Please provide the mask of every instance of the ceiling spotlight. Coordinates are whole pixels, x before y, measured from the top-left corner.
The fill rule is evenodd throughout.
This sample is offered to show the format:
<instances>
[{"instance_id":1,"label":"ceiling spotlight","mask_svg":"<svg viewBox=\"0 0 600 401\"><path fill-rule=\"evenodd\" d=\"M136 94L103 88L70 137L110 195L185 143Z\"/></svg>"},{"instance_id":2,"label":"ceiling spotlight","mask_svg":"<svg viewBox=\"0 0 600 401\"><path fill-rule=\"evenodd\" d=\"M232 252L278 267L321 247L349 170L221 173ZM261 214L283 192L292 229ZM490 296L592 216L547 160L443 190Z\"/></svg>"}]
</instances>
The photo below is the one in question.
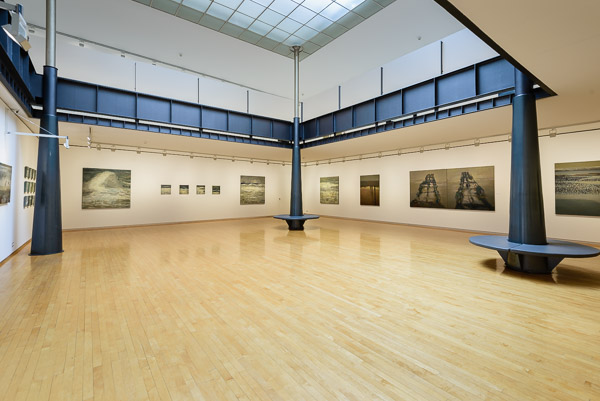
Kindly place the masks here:
<instances>
[{"instance_id":1,"label":"ceiling spotlight","mask_svg":"<svg viewBox=\"0 0 600 401\"><path fill-rule=\"evenodd\" d=\"M379 159L380 158L382 157L382 153L380 151L378 154Z\"/></svg>"},{"instance_id":2,"label":"ceiling spotlight","mask_svg":"<svg viewBox=\"0 0 600 401\"><path fill-rule=\"evenodd\" d=\"M231 161L234 162L235 162L235 156L234 158L233 156Z\"/></svg>"},{"instance_id":3,"label":"ceiling spotlight","mask_svg":"<svg viewBox=\"0 0 600 401\"><path fill-rule=\"evenodd\" d=\"M195 155L191 154L189 155L190 159L193 159L195 157L193 156Z\"/></svg>"},{"instance_id":4,"label":"ceiling spotlight","mask_svg":"<svg viewBox=\"0 0 600 401\"><path fill-rule=\"evenodd\" d=\"M510 135L509 134L507 139L510 144L512 140L512 136Z\"/></svg>"},{"instance_id":5,"label":"ceiling spotlight","mask_svg":"<svg viewBox=\"0 0 600 401\"><path fill-rule=\"evenodd\" d=\"M137 154L141 154L141 149L138 147L136 151Z\"/></svg>"},{"instance_id":6,"label":"ceiling spotlight","mask_svg":"<svg viewBox=\"0 0 600 401\"><path fill-rule=\"evenodd\" d=\"M420 153L424 153L424 147L420 147L419 151Z\"/></svg>"},{"instance_id":7,"label":"ceiling spotlight","mask_svg":"<svg viewBox=\"0 0 600 401\"><path fill-rule=\"evenodd\" d=\"M304 167L307 167L307 163L304 163Z\"/></svg>"},{"instance_id":8,"label":"ceiling spotlight","mask_svg":"<svg viewBox=\"0 0 600 401\"><path fill-rule=\"evenodd\" d=\"M447 143L445 145L445 150L449 150L450 149L450 145L451 144Z\"/></svg>"},{"instance_id":9,"label":"ceiling spotlight","mask_svg":"<svg viewBox=\"0 0 600 401\"><path fill-rule=\"evenodd\" d=\"M400 149L398 149L397 154L399 156L401 156L402 152L402 150Z\"/></svg>"},{"instance_id":10,"label":"ceiling spotlight","mask_svg":"<svg viewBox=\"0 0 600 401\"><path fill-rule=\"evenodd\" d=\"M164 158L165 157L167 156L166 150L164 150L162 154Z\"/></svg>"},{"instance_id":11,"label":"ceiling spotlight","mask_svg":"<svg viewBox=\"0 0 600 401\"><path fill-rule=\"evenodd\" d=\"M549 137L552 138L556 137L557 133L557 132L556 128L553 128L549 130Z\"/></svg>"},{"instance_id":12,"label":"ceiling spotlight","mask_svg":"<svg viewBox=\"0 0 600 401\"><path fill-rule=\"evenodd\" d=\"M253 159L250 159L250 163L253 164L254 163Z\"/></svg>"},{"instance_id":13,"label":"ceiling spotlight","mask_svg":"<svg viewBox=\"0 0 600 401\"><path fill-rule=\"evenodd\" d=\"M216 162L217 158L215 154L213 157L213 161L214 159Z\"/></svg>"},{"instance_id":14,"label":"ceiling spotlight","mask_svg":"<svg viewBox=\"0 0 600 401\"><path fill-rule=\"evenodd\" d=\"M475 139L474 142L474 146L476 146L476 147L480 145L480 139Z\"/></svg>"},{"instance_id":15,"label":"ceiling spotlight","mask_svg":"<svg viewBox=\"0 0 600 401\"><path fill-rule=\"evenodd\" d=\"M267 159L267 163L265 164L270 165L270 163Z\"/></svg>"},{"instance_id":16,"label":"ceiling spotlight","mask_svg":"<svg viewBox=\"0 0 600 401\"><path fill-rule=\"evenodd\" d=\"M125 54L123 53L122 53L119 55L123 58L125 58Z\"/></svg>"},{"instance_id":17,"label":"ceiling spotlight","mask_svg":"<svg viewBox=\"0 0 600 401\"><path fill-rule=\"evenodd\" d=\"M116 151L116 147L114 145L111 149L111 152L115 152Z\"/></svg>"},{"instance_id":18,"label":"ceiling spotlight","mask_svg":"<svg viewBox=\"0 0 600 401\"><path fill-rule=\"evenodd\" d=\"M282 162L282 166L285 166L285 162Z\"/></svg>"},{"instance_id":19,"label":"ceiling spotlight","mask_svg":"<svg viewBox=\"0 0 600 401\"><path fill-rule=\"evenodd\" d=\"M85 43L82 41L80 41L79 44L79 46L83 48L84 46L85 48Z\"/></svg>"},{"instance_id":20,"label":"ceiling spotlight","mask_svg":"<svg viewBox=\"0 0 600 401\"><path fill-rule=\"evenodd\" d=\"M98 144L97 143L96 148L99 152L101 150L101 146L102 145Z\"/></svg>"}]
</instances>

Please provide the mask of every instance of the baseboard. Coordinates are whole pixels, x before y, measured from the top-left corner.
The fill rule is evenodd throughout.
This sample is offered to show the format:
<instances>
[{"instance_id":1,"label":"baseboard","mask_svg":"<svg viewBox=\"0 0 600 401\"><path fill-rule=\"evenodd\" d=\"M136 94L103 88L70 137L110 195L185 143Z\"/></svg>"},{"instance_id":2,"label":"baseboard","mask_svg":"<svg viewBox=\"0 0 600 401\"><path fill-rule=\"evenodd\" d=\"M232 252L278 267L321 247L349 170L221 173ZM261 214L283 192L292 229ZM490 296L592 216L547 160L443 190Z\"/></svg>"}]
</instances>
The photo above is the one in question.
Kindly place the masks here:
<instances>
[{"instance_id":1,"label":"baseboard","mask_svg":"<svg viewBox=\"0 0 600 401\"><path fill-rule=\"evenodd\" d=\"M31 239L30 239L27 241L22 245L14 251L1 261L0 262L0 267L2 267L2 265L10 259L10 258L18 253L31 242Z\"/></svg>"}]
</instances>

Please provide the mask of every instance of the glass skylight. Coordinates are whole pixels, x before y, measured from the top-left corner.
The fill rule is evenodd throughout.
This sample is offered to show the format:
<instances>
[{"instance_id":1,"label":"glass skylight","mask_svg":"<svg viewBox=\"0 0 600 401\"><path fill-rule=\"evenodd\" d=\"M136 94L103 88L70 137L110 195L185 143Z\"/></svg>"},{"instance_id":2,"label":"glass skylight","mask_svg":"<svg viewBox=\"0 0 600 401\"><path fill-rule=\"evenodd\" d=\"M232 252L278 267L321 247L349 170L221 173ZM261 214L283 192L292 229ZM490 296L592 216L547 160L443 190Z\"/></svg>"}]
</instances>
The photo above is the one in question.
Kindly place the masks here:
<instances>
[{"instance_id":1,"label":"glass skylight","mask_svg":"<svg viewBox=\"0 0 600 401\"><path fill-rule=\"evenodd\" d=\"M256 45L285 56L292 57L289 46L298 45L305 47L300 58L306 57L396 0L224 0L132 0Z\"/></svg>"}]
</instances>

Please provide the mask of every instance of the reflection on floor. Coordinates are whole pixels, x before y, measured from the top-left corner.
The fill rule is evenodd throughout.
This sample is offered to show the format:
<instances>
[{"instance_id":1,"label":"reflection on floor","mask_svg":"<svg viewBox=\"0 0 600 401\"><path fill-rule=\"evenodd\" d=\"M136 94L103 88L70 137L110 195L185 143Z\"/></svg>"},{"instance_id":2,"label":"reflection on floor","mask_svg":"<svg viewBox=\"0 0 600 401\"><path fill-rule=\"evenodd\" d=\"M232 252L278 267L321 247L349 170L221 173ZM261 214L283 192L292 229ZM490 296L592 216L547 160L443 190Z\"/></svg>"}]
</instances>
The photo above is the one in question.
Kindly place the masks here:
<instances>
[{"instance_id":1,"label":"reflection on floor","mask_svg":"<svg viewBox=\"0 0 600 401\"><path fill-rule=\"evenodd\" d=\"M600 399L600 271L597 259L565 260L551 276L532 276L504 270L500 258L493 258L490 251L467 244L470 233L325 218L311 222L304 231L290 231L272 218L73 232L64 233L64 254L31 258L26 248L0 267L0 396L7 400L349 400L575 400Z\"/></svg>"}]
</instances>

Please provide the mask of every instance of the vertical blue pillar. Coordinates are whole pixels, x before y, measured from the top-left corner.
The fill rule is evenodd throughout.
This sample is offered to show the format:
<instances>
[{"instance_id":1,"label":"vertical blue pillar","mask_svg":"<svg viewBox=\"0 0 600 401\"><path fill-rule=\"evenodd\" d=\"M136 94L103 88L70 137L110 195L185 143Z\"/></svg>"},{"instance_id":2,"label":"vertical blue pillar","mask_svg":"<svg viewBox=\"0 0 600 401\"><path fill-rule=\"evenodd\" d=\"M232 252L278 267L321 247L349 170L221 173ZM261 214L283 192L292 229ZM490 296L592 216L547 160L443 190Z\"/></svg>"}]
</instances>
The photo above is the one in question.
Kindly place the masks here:
<instances>
[{"instance_id":1,"label":"vertical blue pillar","mask_svg":"<svg viewBox=\"0 0 600 401\"><path fill-rule=\"evenodd\" d=\"M51 138L39 137L38 154L35 205L34 214L31 248L31 255L44 255L62 252L62 228L59 146L58 138ZM46 19L47 24L46 31L46 63L44 67L43 84L43 110L40 133L43 134L58 135L58 122L56 114L57 90L57 70L55 66L55 41L56 33L55 24L56 18L55 14L56 6L55 0L47 0Z\"/></svg>"}]
</instances>

